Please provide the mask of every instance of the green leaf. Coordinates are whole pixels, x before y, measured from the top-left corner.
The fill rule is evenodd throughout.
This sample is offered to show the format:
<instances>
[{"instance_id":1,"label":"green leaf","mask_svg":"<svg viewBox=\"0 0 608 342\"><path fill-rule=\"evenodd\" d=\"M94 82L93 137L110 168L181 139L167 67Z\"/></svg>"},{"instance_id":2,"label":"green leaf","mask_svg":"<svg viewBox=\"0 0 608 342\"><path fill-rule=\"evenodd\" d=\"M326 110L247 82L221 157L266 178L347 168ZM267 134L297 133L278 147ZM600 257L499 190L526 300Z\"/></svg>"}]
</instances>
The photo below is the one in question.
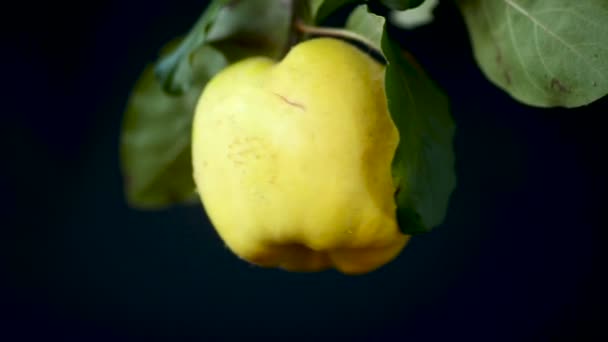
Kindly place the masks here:
<instances>
[{"instance_id":1,"label":"green leaf","mask_svg":"<svg viewBox=\"0 0 608 342\"><path fill-rule=\"evenodd\" d=\"M287 47L292 17L292 1L279 1L271 5L268 0L214 0L209 6L184 40L174 52L161 60L156 66L156 75L161 81L164 90L171 94L180 94L189 89L192 84L192 56L195 51L205 45L212 44L222 52L232 62L254 55L262 55L274 58L279 57Z\"/></svg>"},{"instance_id":2,"label":"green leaf","mask_svg":"<svg viewBox=\"0 0 608 342\"><path fill-rule=\"evenodd\" d=\"M185 38L173 52L159 61L155 68L155 74L162 85L163 90L170 94L179 95L188 89L192 84L192 55L195 51L203 46L207 40L207 33L211 26L215 20L218 13L228 0L213 0Z\"/></svg>"},{"instance_id":3,"label":"green leaf","mask_svg":"<svg viewBox=\"0 0 608 342\"><path fill-rule=\"evenodd\" d=\"M366 38L374 48L380 51L381 49L381 41L384 29L385 19L382 17L369 13L366 5L359 5L352 11L347 20L346 24L346 28Z\"/></svg>"},{"instance_id":4,"label":"green leaf","mask_svg":"<svg viewBox=\"0 0 608 342\"><path fill-rule=\"evenodd\" d=\"M322 23L333 13L340 8L346 5L358 3L363 3L368 0L311 0L311 10L313 18L315 18L314 22L318 24Z\"/></svg>"},{"instance_id":5,"label":"green leaf","mask_svg":"<svg viewBox=\"0 0 608 342\"><path fill-rule=\"evenodd\" d=\"M279 58L286 51L289 41L293 13L296 9L294 4L295 0L272 1L266 0L241 0L232 2L220 9L213 25L209 30L207 40L227 55L231 62L251 56L265 56L271 58Z\"/></svg>"},{"instance_id":6,"label":"green leaf","mask_svg":"<svg viewBox=\"0 0 608 342\"><path fill-rule=\"evenodd\" d=\"M432 22L433 18L433 11L439 3L439 0L425 0L422 4L414 8L401 11L391 11L390 15L389 15L391 23L400 28L407 29L412 29Z\"/></svg>"},{"instance_id":7,"label":"green leaf","mask_svg":"<svg viewBox=\"0 0 608 342\"><path fill-rule=\"evenodd\" d=\"M195 106L203 87L212 76L228 64L225 57L217 50L209 46L204 46L193 54L192 67L194 71L192 75L193 85L185 92L178 96L171 96L164 92L161 85L154 76L154 70L152 66L147 67L135 86L127 105L121 138L121 163L125 180L126 197L131 206L144 209L158 209L177 203L189 202L197 200L192 174L190 147L191 124Z\"/></svg>"},{"instance_id":8,"label":"green leaf","mask_svg":"<svg viewBox=\"0 0 608 342\"><path fill-rule=\"evenodd\" d=\"M425 232L442 223L446 214L450 197L456 185L455 162L453 139L455 132L455 124L450 114L448 98L444 94L414 61L412 56L406 59L398 44L391 40L385 30L382 40L382 48L388 61L385 82L389 108L394 121L400 132L400 140L393 163L393 175L399 190L396 196L398 209L397 214L400 226L404 226L413 233Z\"/></svg>"},{"instance_id":9,"label":"green leaf","mask_svg":"<svg viewBox=\"0 0 608 342\"><path fill-rule=\"evenodd\" d=\"M389 37L384 18L371 13L363 5L354 11L348 21L352 26L346 27L376 42L377 32L382 32L379 43L387 63L385 82L387 99L392 119L399 131L400 139L392 167L392 173L396 187L397 219L403 232L407 234L423 233L442 223L445 217L450 196L456 186L455 161L453 146L453 138L455 131L455 126L449 111L448 99L443 93L415 62L412 56L402 52L401 47Z\"/></svg>"},{"instance_id":10,"label":"green leaf","mask_svg":"<svg viewBox=\"0 0 608 342\"><path fill-rule=\"evenodd\" d=\"M608 94L608 0L586 0L582 1L562 0L541 1L527 0L458 0L459 5L471 37L475 57L481 69L489 80L519 101L528 105L542 107L576 107L588 104Z\"/></svg>"},{"instance_id":11,"label":"green leaf","mask_svg":"<svg viewBox=\"0 0 608 342\"><path fill-rule=\"evenodd\" d=\"M425 0L380 0L385 6L393 10L404 10L417 7L417 6L421 5L424 1Z\"/></svg>"}]
</instances>

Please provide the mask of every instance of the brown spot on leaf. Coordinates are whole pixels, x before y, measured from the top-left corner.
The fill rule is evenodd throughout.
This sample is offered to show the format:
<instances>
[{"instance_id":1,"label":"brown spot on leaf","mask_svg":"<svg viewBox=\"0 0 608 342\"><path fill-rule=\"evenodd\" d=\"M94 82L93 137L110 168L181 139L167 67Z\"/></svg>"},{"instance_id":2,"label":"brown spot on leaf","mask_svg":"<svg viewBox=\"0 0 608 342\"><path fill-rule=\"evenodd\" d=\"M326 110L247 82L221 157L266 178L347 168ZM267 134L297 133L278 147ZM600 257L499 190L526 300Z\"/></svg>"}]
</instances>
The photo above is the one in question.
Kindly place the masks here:
<instances>
[{"instance_id":1,"label":"brown spot on leaf","mask_svg":"<svg viewBox=\"0 0 608 342\"><path fill-rule=\"evenodd\" d=\"M511 85L512 82L509 70L508 69L504 69L503 72L504 77L507 84L507 85Z\"/></svg>"},{"instance_id":2,"label":"brown spot on leaf","mask_svg":"<svg viewBox=\"0 0 608 342\"><path fill-rule=\"evenodd\" d=\"M571 93L571 89L570 89L564 85L561 81L556 78L552 78L551 81L550 85L551 89L555 90L561 93Z\"/></svg>"},{"instance_id":3,"label":"brown spot on leaf","mask_svg":"<svg viewBox=\"0 0 608 342\"><path fill-rule=\"evenodd\" d=\"M512 83L511 74L510 76L510 71L507 65L503 64L503 58L502 53L499 47L497 45L496 47L496 52L495 61L498 67L498 68L502 69L502 73L505 81L507 85L511 85Z\"/></svg>"},{"instance_id":4,"label":"brown spot on leaf","mask_svg":"<svg viewBox=\"0 0 608 342\"><path fill-rule=\"evenodd\" d=\"M497 65L501 65L502 63L502 54L500 50L498 48L497 51L495 59L497 64Z\"/></svg>"}]
</instances>

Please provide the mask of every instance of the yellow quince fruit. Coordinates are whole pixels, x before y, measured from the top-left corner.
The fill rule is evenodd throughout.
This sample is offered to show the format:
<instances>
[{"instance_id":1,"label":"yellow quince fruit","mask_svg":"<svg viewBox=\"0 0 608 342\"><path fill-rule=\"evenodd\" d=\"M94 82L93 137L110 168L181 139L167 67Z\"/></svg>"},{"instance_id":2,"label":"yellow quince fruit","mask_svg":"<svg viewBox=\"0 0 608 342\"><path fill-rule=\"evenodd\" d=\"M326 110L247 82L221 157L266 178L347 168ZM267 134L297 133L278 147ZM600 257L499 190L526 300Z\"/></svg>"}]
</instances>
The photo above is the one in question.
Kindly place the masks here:
<instances>
[{"instance_id":1,"label":"yellow quince fruit","mask_svg":"<svg viewBox=\"0 0 608 342\"><path fill-rule=\"evenodd\" d=\"M411 237L401 233L396 221L395 187L391 172L391 165L400 136L389 114L384 88L385 67L348 43L332 38L316 38L299 43L279 62L263 57L252 57L233 64L220 72L208 83L197 104L192 130L192 156L195 182L206 212L219 235L232 252L248 262L265 267L278 267L292 271L318 271L333 267L345 274L360 274L372 271L394 259Z\"/></svg>"}]
</instances>

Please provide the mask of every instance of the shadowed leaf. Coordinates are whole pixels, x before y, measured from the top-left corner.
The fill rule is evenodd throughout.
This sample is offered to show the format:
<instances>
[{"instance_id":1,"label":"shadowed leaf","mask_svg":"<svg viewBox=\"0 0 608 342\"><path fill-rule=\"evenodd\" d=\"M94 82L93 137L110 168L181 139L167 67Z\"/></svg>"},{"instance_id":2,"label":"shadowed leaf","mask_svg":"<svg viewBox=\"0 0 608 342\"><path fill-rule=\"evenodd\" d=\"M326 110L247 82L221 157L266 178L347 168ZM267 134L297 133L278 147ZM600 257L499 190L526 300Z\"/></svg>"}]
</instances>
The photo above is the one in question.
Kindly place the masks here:
<instances>
[{"instance_id":1,"label":"shadowed leaf","mask_svg":"<svg viewBox=\"0 0 608 342\"><path fill-rule=\"evenodd\" d=\"M195 53L193 63L195 72L193 76L193 86L181 95L177 96L168 95L162 89L161 85L154 76L153 66L147 67L135 86L127 105L121 139L121 163L125 179L125 190L128 201L133 207L154 209L164 207L177 203L196 200L194 189L190 152L190 129L195 105L202 90L208 79L228 63L223 55L212 47L204 47Z\"/></svg>"}]
</instances>

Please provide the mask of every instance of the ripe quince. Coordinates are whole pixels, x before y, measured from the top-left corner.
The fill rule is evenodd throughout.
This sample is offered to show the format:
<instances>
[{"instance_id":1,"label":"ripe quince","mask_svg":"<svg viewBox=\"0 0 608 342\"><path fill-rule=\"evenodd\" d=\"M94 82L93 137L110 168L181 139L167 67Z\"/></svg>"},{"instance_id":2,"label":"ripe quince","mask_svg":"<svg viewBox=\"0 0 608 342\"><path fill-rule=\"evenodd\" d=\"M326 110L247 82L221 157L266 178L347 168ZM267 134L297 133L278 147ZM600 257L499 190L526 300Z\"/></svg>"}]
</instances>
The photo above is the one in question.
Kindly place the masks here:
<instances>
[{"instance_id":1,"label":"ripe quince","mask_svg":"<svg viewBox=\"0 0 608 342\"><path fill-rule=\"evenodd\" d=\"M345 274L361 274L370 272L388 263L398 255L411 237L400 232L396 219L395 186L391 172L391 165L399 140L399 133L390 116L384 88L385 67L351 44L335 38L315 38L296 44L280 62L264 57L251 57L236 63L219 72L205 87L196 106L192 135L193 176L205 210L220 237L234 254L251 263L266 267L277 267L292 271L317 271L333 268Z\"/></svg>"}]
</instances>

